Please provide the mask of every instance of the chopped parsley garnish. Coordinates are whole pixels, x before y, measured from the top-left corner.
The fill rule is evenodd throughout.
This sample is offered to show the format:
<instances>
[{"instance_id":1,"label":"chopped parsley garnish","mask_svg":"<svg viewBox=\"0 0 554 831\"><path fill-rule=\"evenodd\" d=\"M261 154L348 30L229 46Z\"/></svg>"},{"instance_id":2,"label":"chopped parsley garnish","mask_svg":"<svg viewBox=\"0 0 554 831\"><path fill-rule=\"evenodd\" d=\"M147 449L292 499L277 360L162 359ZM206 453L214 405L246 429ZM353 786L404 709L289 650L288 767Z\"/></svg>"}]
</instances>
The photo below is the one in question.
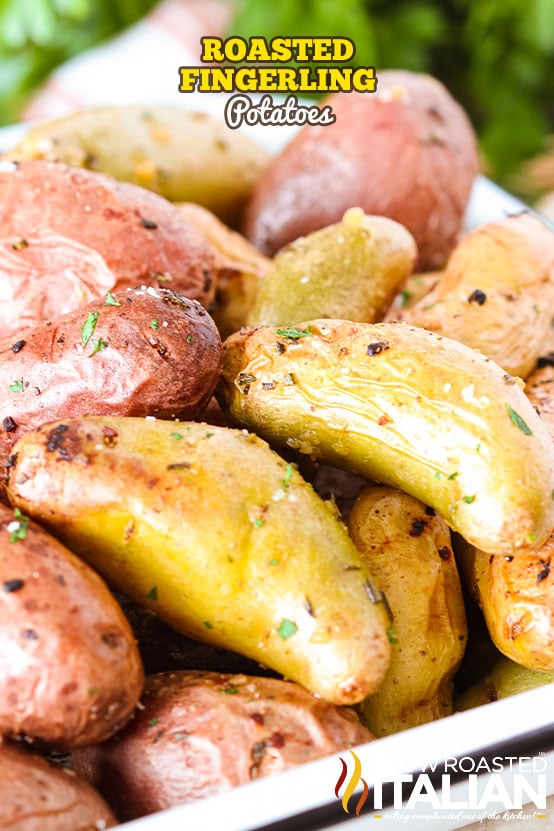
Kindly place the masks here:
<instances>
[{"instance_id":1,"label":"chopped parsley garnish","mask_svg":"<svg viewBox=\"0 0 554 831\"><path fill-rule=\"evenodd\" d=\"M292 472L293 472L291 464L287 464L286 469L285 476L283 480L283 485L286 489L288 487L291 481L292 477Z\"/></svg>"},{"instance_id":2,"label":"chopped parsley garnish","mask_svg":"<svg viewBox=\"0 0 554 831\"><path fill-rule=\"evenodd\" d=\"M204 620L203 623L204 627L208 629L213 629L213 625L210 621L206 620Z\"/></svg>"},{"instance_id":3,"label":"chopped parsley garnish","mask_svg":"<svg viewBox=\"0 0 554 831\"><path fill-rule=\"evenodd\" d=\"M8 530L10 531L9 542L14 543L19 540L25 540L30 519L22 514L19 508L15 507L13 512L14 514L15 520L8 525Z\"/></svg>"},{"instance_id":4,"label":"chopped parsley garnish","mask_svg":"<svg viewBox=\"0 0 554 831\"><path fill-rule=\"evenodd\" d=\"M104 340L99 338L100 339L93 339L92 342L93 350L89 357L90 357L98 353L104 349L108 347L108 342Z\"/></svg>"},{"instance_id":5,"label":"chopped parsley garnish","mask_svg":"<svg viewBox=\"0 0 554 831\"><path fill-rule=\"evenodd\" d=\"M219 689L220 693L232 695L239 694L239 689L235 686L231 685L229 686L223 687Z\"/></svg>"},{"instance_id":6,"label":"chopped parsley garnish","mask_svg":"<svg viewBox=\"0 0 554 831\"><path fill-rule=\"evenodd\" d=\"M189 343L191 343L193 339L193 335L192 334L188 334L186 338L186 342Z\"/></svg>"},{"instance_id":7,"label":"chopped parsley garnish","mask_svg":"<svg viewBox=\"0 0 554 831\"><path fill-rule=\"evenodd\" d=\"M398 643L398 639L397 637L393 626L389 626L386 631L388 639L391 644L396 644Z\"/></svg>"},{"instance_id":8,"label":"chopped parsley garnish","mask_svg":"<svg viewBox=\"0 0 554 831\"><path fill-rule=\"evenodd\" d=\"M24 390L24 382L22 378L12 383L9 387L10 391L14 392L15 393L23 392Z\"/></svg>"},{"instance_id":9,"label":"chopped parsley garnish","mask_svg":"<svg viewBox=\"0 0 554 831\"><path fill-rule=\"evenodd\" d=\"M466 496L462 497L463 501L469 504L473 503L475 501L476 497L475 495L470 495L472 496Z\"/></svg>"},{"instance_id":10,"label":"chopped parsley garnish","mask_svg":"<svg viewBox=\"0 0 554 831\"><path fill-rule=\"evenodd\" d=\"M508 412L510 419L514 425L520 429L524 434L529 436L533 435L532 431L522 417L508 404L506 404L506 408Z\"/></svg>"},{"instance_id":11,"label":"chopped parsley garnish","mask_svg":"<svg viewBox=\"0 0 554 831\"><path fill-rule=\"evenodd\" d=\"M148 721L148 725L151 726L156 726L159 722L159 718L155 717Z\"/></svg>"},{"instance_id":12,"label":"chopped parsley garnish","mask_svg":"<svg viewBox=\"0 0 554 831\"><path fill-rule=\"evenodd\" d=\"M276 330L276 334L293 340L298 339L309 336L311 333L308 325L304 330L294 327L279 329Z\"/></svg>"},{"instance_id":13,"label":"chopped parsley garnish","mask_svg":"<svg viewBox=\"0 0 554 831\"><path fill-rule=\"evenodd\" d=\"M81 329L81 342L83 347L86 347L94 333L98 321L99 313L97 312L90 312L88 315L86 320Z\"/></svg>"},{"instance_id":14,"label":"chopped parsley garnish","mask_svg":"<svg viewBox=\"0 0 554 831\"><path fill-rule=\"evenodd\" d=\"M184 438L183 434L177 432L173 432L169 435L176 440L180 440Z\"/></svg>"},{"instance_id":15,"label":"chopped parsley garnish","mask_svg":"<svg viewBox=\"0 0 554 831\"><path fill-rule=\"evenodd\" d=\"M159 321L157 318L150 321L150 327L154 330L158 330L159 326Z\"/></svg>"},{"instance_id":16,"label":"chopped parsley garnish","mask_svg":"<svg viewBox=\"0 0 554 831\"><path fill-rule=\"evenodd\" d=\"M150 590L146 596L146 599L151 600L158 600L158 593L157 586L153 586Z\"/></svg>"},{"instance_id":17,"label":"chopped parsley garnish","mask_svg":"<svg viewBox=\"0 0 554 831\"><path fill-rule=\"evenodd\" d=\"M116 300L111 291L107 291L106 298L104 302L104 305L109 306L121 306L120 302Z\"/></svg>"},{"instance_id":18,"label":"chopped parsley garnish","mask_svg":"<svg viewBox=\"0 0 554 831\"><path fill-rule=\"evenodd\" d=\"M277 629L277 633L284 641L296 633L298 629L297 625L292 621L288 619L283 619Z\"/></svg>"},{"instance_id":19,"label":"chopped parsley garnish","mask_svg":"<svg viewBox=\"0 0 554 831\"><path fill-rule=\"evenodd\" d=\"M254 519L252 525L253 523L254 527L259 528L263 526L264 524L264 520L261 518L258 517Z\"/></svg>"}]
</instances>

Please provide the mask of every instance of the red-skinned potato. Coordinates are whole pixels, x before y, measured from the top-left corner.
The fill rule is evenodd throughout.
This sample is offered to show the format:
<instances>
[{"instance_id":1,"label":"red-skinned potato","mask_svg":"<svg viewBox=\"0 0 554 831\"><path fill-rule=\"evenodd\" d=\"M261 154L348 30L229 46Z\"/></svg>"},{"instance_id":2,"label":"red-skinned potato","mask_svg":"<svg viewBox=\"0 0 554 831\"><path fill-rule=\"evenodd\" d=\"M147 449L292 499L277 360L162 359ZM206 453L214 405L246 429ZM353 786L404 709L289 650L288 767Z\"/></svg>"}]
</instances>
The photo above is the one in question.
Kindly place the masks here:
<instances>
[{"instance_id":1,"label":"red-skinned potato","mask_svg":"<svg viewBox=\"0 0 554 831\"><path fill-rule=\"evenodd\" d=\"M2 806L0 817L0 831L96 831L117 825L116 819L107 805L94 789L68 769L52 763L17 746L0 741L0 799Z\"/></svg>"},{"instance_id":2,"label":"red-skinned potato","mask_svg":"<svg viewBox=\"0 0 554 831\"><path fill-rule=\"evenodd\" d=\"M142 702L144 706L127 727L107 743L77 751L72 756L74 769L98 789L113 805L122 819L130 819L226 791L235 786L289 769L318 758L372 740L372 734L362 726L352 710L335 706L315 697L295 683L277 679L209 672L181 671L147 677Z\"/></svg>"},{"instance_id":3,"label":"red-skinned potato","mask_svg":"<svg viewBox=\"0 0 554 831\"><path fill-rule=\"evenodd\" d=\"M54 748L66 749L104 740L124 724L132 714L142 690L143 670L135 639L123 612L100 577L47 532L20 513L0 504L0 734L13 738L23 736Z\"/></svg>"},{"instance_id":4,"label":"red-skinned potato","mask_svg":"<svg viewBox=\"0 0 554 831\"><path fill-rule=\"evenodd\" d=\"M246 237L264 253L271 255L296 238L338 221L348 207L359 206L367 213L387 216L404 225L414 235L419 251L418 269L440 268L456 244L473 180L478 168L475 135L465 113L441 83L429 76L400 70L387 70L379 73L376 93L337 93L326 100L336 117L335 123L327 126L307 125L268 166L259 180L247 209L244 228Z\"/></svg>"},{"instance_id":5,"label":"red-skinned potato","mask_svg":"<svg viewBox=\"0 0 554 831\"><path fill-rule=\"evenodd\" d=\"M200 414L209 401L219 376L221 345L219 335L212 319L198 302L186 299L170 290L145 287L111 293L49 323L40 324L0 341L0 424L0 466L4 467L14 444L23 434L47 421L85 414L139 416L188 419Z\"/></svg>"},{"instance_id":6,"label":"red-skinned potato","mask_svg":"<svg viewBox=\"0 0 554 831\"><path fill-rule=\"evenodd\" d=\"M13 162L3 161L0 165L0 277L0 324L4 334L68 312L107 291L145 284L156 287L161 284L209 306L214 296L218 269L212 247L195 225L163 197L139 187L96 172L73 168L61 163L38 161Z\"/></svg>"}]
</instances>

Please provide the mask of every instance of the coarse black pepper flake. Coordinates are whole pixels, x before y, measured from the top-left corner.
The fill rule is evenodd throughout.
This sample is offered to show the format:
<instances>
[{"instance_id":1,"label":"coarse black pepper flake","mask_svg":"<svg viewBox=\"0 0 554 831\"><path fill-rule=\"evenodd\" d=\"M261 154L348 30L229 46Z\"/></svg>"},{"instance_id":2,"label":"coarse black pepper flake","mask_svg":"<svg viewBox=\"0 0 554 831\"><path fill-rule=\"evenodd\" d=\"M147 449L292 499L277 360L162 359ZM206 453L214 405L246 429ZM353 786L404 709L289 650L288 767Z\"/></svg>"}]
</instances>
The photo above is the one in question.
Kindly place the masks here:
<instances>
[{"instance_id":1,"label":"coarse black pepper flake","mask_svg":"<svg viewBox=\"0 0 554 831\"><path fill-rule=\"evenodd\" d=\"M13 432L17 427L16 423L11 416L6 416L3 420L2 424L5 432Z\"/></svg>"},{"instance_id":2,"label":"coarse black pepper flake","mask_svg":"<svg viewBox=\"0 0 554 831\"><path fill-rule=\"evenodd\" d=\"M39 637L37 632L33 629L29 628L23 630L23 636L25 639L32 640L38 640Z\"/></svg>"},{"instance_id":3,"label":"coarse black pepper flake","mask_svg":"<svg viewBox=\"0 0 554 831\"><path fill-rule=\"evenodd\" d=\"M486 302L487 296L485 292L479 289L475 289L468 298L468 303L475 303L480 306L481 306Z\"/></svg>"},{"instance_id":4,"label":"coarse black pepper flake","mask_svg":"<svg viewBox=\"0 0 554 831\"><path fill-rule=\"evenodd\" d=\"M22 339L13 344L11 348L14 353L18 353L26 345L26 341Z\"/></svg>"},{"instance_id":5,"label":"coarse black pepper flake","mask_svg":"<svg viewBox=\"0 0 554 831\"><path fill-rule=\"evenodd\" d=\"M550 559L545 561L541 560L539 561L542 567L537 577L536 582L539 583L548 577L550 573L550 567L551 563Z\"/></svg>"},{"instance_id":6,"label":"coarse black pepper flake","mask_svg":"<svg viewBox=\"0 0 554 831\"><path fill-rule=\"evenodd\" d=\"M373 356L380 354L386 350L390 348L389 344L383 341L369 343L366 349L366 354Z\"/></svg>"},{"instance_id":7,"label":"coarse black pepper flake","mask_svg":"<svg viewBox=\"0 0 554 831\"><path fill-rule=\"evenodd\" d=\"M415 518L412 522L411 527L409 532L409 536L414 537L419 537L424 532L426 525L426 519L420 518Z\"/></svg>"},{"instance_id":8,"label":"coarse black pepper flake","mask_svg":"<svg viewBox=\"0 0 554 831\"><path fill-rule=\"evenodd\" d=\"M450 558L452 556L452 552L448 546L442 546L438 551L439 556L442 561L447 562Z\"/></svg>"},{"instance_id":9,"label":"coarse black pepper flake","mask_svg":"<svg viewBox=\"0 0 554 831\"><path fill-rule=\"evenodd\" d=\"M434 508L430 506L426 506L425 509L425 514L428 516L432 517L436 515L436 512Z\"/></svg>"},{"instance_id":10,"label":"coarse black pepper flake","mask_svg":"<svg viewBox=\"0 0 554 831\"><path fill-rule=\"evenodd\" d=\"M283 354L286 350L286 348L285 344L281 342L277 342L276 345L276 349L279 354Z\"/></svg>"},{"instance_id":11,"label":"coarse black pepper flake","mask_svg":"<svg viewBox=\"0 0 554 831\"><path fill-rule=\"evenodd\" d=\"M18 591L24 586L24 580L17 578L14 579L6 580L2 582L2 587L5 592L10 593Z\"/></svg>"},{"instance_id":12,"label":"coarse black pepper flake","mask_svg":"<svg viewBox=\"0 0 554 831\"><path fill-rule=\"evenodd\" d=\"M144 217L141 217L140 220L141 225L146 229L150 230L154 230L158 228L158 224L154 221Z\"/></svg>"}]
</instances>

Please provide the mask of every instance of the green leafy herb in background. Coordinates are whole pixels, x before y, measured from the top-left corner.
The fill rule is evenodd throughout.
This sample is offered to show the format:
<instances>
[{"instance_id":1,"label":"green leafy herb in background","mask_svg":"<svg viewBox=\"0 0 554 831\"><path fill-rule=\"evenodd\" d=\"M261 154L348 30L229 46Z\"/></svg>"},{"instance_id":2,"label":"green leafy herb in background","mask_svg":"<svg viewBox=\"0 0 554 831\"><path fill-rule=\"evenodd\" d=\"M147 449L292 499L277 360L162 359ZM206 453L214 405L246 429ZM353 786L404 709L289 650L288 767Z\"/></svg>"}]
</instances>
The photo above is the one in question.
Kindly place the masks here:
<instances>
[{"instance_id":1,"label":"green leafy herb in background","mask_svg":"<svg viewBox=\"0 0 554 831\"><path fill-rule=\"evenodd\" d=\"M503 184L512 185L510 177L521 161L545 149L546 134L554 131L554 0L386 0L345 0L341 3L330 0L310 0L304 3L286 0L280 3L268 3L264 0L236 0L238 12L231 32L246 37L253 35L340 35L352 38L357 48L354 64L375 66L377 70L388 68L403 68L427 72L441 79L465 108L478 132L486 171Z\"/></svg>"}]
</instances>

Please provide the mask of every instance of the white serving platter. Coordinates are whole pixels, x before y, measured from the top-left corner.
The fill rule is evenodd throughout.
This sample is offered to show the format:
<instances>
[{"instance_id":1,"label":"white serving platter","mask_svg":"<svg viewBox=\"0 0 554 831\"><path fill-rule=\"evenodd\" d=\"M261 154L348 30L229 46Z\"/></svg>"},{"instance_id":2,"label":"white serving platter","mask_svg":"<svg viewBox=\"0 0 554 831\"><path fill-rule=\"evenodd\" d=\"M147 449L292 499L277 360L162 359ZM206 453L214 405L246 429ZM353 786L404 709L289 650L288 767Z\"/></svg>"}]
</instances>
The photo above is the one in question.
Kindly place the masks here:
<instances>
[{"instance_id":1,"label":"white serving platter","mask_svg":"<svg viewBox=\"0 0 554 831\"><path fill-rule=\"evenodd\" d=\"M523 778L531 790L537 789L536 802L540 802L539 794L554 795L554 685L549 685L369 743L355 749L368 790L367 800L356 817L356 807L363 791L361 779L347 803L343 806L344 789L352 779L353 758L348 750L284 773L253 782L225 793L124 824L125 831L299 831L319 831L336 829L407 828L411 831L452 831L491 815L508 816L502 827L515 828L519 821L529 831L554 829L554 806L552 798L545 809L536 806L527 790L524 802L532 801L529 809L506 809L506 794L512 799ZM484 177L477 176L464 222L469 229L529 208ZM274 151L291 138L293 132L290 128L257 127L250 137ZM405 776L407 796L425 771L429 777L416 805L400 801L400 779ZM15 125L0 129L0 153L13 145L26 131L29 125ZM205 95L202 100L189 99L192 108L213 110L214 97ZM513 769L522 758L539 771L528 773ZM344 762L347 766L347 778L334 794ZM479 773L467 773L473 764L481 766ZM448 771L446 780L441 779L446 761ZM496 802L487 798L487 788L489 795L499 794ZM501 769L489 772L486 765Z\"/></svg>"}]
</instances>

